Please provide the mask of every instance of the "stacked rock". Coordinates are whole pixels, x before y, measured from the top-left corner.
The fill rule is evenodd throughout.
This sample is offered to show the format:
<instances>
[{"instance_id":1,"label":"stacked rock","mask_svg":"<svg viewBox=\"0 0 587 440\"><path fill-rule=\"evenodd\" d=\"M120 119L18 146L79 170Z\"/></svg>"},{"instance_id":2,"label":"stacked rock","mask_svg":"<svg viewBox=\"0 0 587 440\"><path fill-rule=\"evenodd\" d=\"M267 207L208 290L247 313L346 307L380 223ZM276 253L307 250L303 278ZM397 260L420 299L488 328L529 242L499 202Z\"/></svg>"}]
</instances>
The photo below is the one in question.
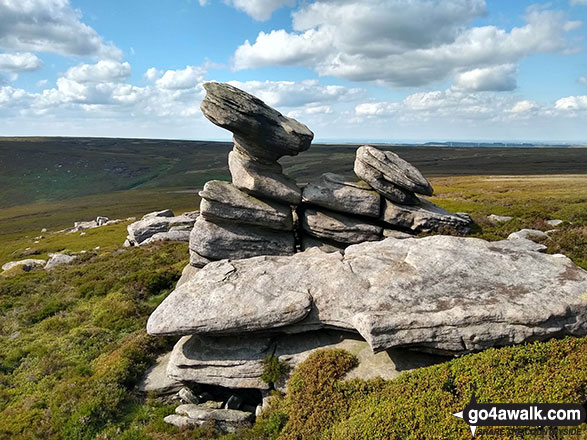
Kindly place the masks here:
<instances>
[{"instance_id":1,"label":"stacked rock","mask_svg":"<svg viewBox=\"0 0 587 440\"><path fill-rule=\"evenodd\" d=\"M296 250L292 207L301 203L301 189L285 175L277 160L284 155L295 155L309 149L314 134L304 125L293 119L284 116L255 97L230 85L212 82L204 84L207 94L201 105L202 112L212 123L233 132L234 148L229 154L228 161L233 183L218 181L208 181L200 193L201 199L200 215L190 236L190 263L196 267L202 267L210 261L228 258L245 258L260 255L292 255Z\"/></svg>"}]
</instances>

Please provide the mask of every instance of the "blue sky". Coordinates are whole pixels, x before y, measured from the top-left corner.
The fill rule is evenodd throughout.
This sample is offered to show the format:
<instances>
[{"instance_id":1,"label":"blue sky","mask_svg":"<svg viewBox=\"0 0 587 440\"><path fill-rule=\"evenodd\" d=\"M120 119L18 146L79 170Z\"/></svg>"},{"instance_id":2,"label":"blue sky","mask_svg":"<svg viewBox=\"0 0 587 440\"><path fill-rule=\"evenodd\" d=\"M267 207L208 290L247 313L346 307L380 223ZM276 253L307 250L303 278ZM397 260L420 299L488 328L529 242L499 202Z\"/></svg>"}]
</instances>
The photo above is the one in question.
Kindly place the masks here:
<instances>
[{"instance_id":1,"label":"blue sky","mask_svg":"<svg viewBox=\"0 0 587 440\"><path fill-rule=\"evenodd\" d=\"M205 80L228 81L256 95L285 114L306 123L320 140L379 141L479 140L587 142L587 58L585 50L587 0L560 0L549 2L462 0L195 0L0 0L0 135L116 136L197 139L229 139L230 134L208 123L199 110Z\"/></svg>"}]
</instances>

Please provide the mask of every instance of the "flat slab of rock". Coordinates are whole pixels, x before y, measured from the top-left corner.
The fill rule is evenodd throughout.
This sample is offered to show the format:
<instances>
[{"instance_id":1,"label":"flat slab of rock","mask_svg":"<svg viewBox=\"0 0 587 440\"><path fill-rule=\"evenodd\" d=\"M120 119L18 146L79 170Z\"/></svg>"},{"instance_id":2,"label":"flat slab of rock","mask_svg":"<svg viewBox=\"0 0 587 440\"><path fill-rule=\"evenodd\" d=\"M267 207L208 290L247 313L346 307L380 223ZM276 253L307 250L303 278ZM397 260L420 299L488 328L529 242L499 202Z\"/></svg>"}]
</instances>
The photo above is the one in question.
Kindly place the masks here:
<instances>
[{"instance_id":1,"label":"flat slab of rock","mask_svg":"<svg viewBox=\"0 0 587 440\"><path fill-rule=\"evenodd\" d=\"M175 415L170 415L164 418L164 421L178 427L189 427L202 426L210 422L214 422L215 428L224 433L234 433L241 429L251 426L255 416L252 413L238 410L226 409L215 409L209 408L204 405L192 404L185 404L177 406Z\"/></svg>"},{"instance_id":2,"label":"flat slab of rock","mask_svg":"<svg viewBox=\"0 0 587 440\"><path fill-rule=\"evenodd\" d=\"M353 217L327 210L319 210L312 208L306 208L301 219L302 228L309 234L319 238L329 239L341 243L352 244L367 241L375 241L381 239L383 227L369 223L363 219Z\"/></svg>"},{"instance_id":3,"label":"flat slab of rock","mask_svg":"<svg viewBox=\"0 0 587 440\"><path fill-rule=\"evenodd\" d=\"M396 204L388 200L384 200L383 207L382 220L392 226L416 232L436 232L440 231L444 228L456 231L463 234L469 233L471 226L471 220L449 212L427 200L420 198L418 205L402 205Z\"/></svg>"},{"instance_id":4,"label":"flat slab of rock","mask_svg":"<svg viewBox=\"0 0 587 440\"><path fill-rule=\"evenodd\" d=\"M390 151L383 151L371 146L366 145L358 148L356 154L356 162L361 162L376 170L381 176L385 180L400 187L409 192L425 195L433 195L433 189L427 179L421 174L419 170L396 154ZM358 176L369 183L370 181Z\"/></svg>"},{"instance_id":5,"label":"flat slab of rock","mask_svg":"<svg viewBox=\"0 0 587 440\"><path fill-rule=\"evenodd\" d=\"M2 267L2 271L7 271L14 268L18 266L23 266L23 270L29 271L35 267L44 267L46 263L46 260L40 259L27 259L23 260L5 263Z\"/></svg>"},{"instance_id":6,"label":"flat slab of rock","mask_svg":"<svg viewBox=\"0 0 587 440\"><path fill-rule=\"evenodd\" d=\"M379 194L371 189L371 187L364 182L360 181L356 182L351 181L343 176L331 173L325 173L320 178L318 182L309 183L303 190L303 200L306 202L340 212L379 218L381 206L381 198Z\"/></svg>"},{"instance_id":7,"label":"flat slab of rock","mask_svg":"<svg viewBox=\"0 0 587 440\"><path fill-rule=\"evenodd\" d=\"M313 136L312 131L305 125L291 118L285 116L276 110L268 106L261 100L227 83L208 82L203 85L207 93L200 107L204 115L213 123L232 132L241 149L245 150L251 156L272 162L285 155L294 156L310 147Z\"/></svg>"},{"instance_id":8,"label":"flat slab of rock","mask_svg":"<svg viewBox=\"0 0 587 440\"><path fill-rule=\"evenodd\" d=\"M228 162L233 184L239 189L263 199L274 200L283 203L293 205L297 205L301 203L301 190L293 180L284 175L280 164L276 162L271 164L260 163L237 151L234 150L229 153Z\"/></svg>"},{"instance_id":9,"label":"flat slab of rock","mask_svg":"<svg viewBox=\"0 0 587 440\"><path fill-rule=\"evenodd\" d=\"M412 192L404 189L394 183L389 181L379 170L362 161L357 158L354 164L354 171L357 176L365 181L373 189L387 199L402 204L414 204L418 203L418 197Z\"/></svg>"},{"instance_id":10,"label":"flat slab of rock","mask_svg":"<svg viewBox=\"0 0 587 440\"><path fill-rule=\"evenodd\" d=\"M277 279L283 277L294 280L306 271L298 267L297 272L283 273L277 261L273 266L275 271L268 270L266 265L259 265L260 270L245 274L245 280L229 260L209 263L184 284L176 288L151 315L147 324L147 331L154 335L185 335L195 333L235 333L276 328L297 322L307 316L311 307L311 297L307 290L301 289L294 285L285 291L281 290L275 293L270 290ZM239 296L238 287L247 285L243 296ZM272 257L260 256L255 261L264 261ZM202 289L210 289L211 295L204 294ZM221 317L218 313L218 308L222 308L224 312Z\"/></svg>"},{"instance_id":11,"label":"flat slab of rock","mask_svg":"<svg viewBox=\"0 0 587 440\"><path fill-rule=\"evenodd\" d=\"M240 190L231 183L217 180L206 182L203 189L199 194L202 199L200 206L201 215L207 220L214 222L232 222L236 224L248 224L278 230L293 230L293 224L292 211L289 205L284 205L273 202L263 201Z\"/></svg>"},{"instance_id":12,"label":"flat slab of rock","mask_svg":"<svg viewBox=\"0 0 587 440\"><path fill-rule=\"evenodd\" d=\"M277 231L248 225L232 224L216 224L199 217L191 233L190 240L190 248L201 256L213 260L246 258L259 255L292 255L295 251L295 239L292 231Z\"/></svg>"},{"instance_id":13,"label":"flat slab of rock","mask_svg":"<svg viewBox=\"0 0 587 440\"><path fill-rule=\"evenodd\" d=\"M315 351L323 348L344 349L354 354L359 358L360 364L348 374L349 378L357 377L364 379L379 377L390 379L397 377L402 371L429 365L446 360L446 358L400 349L394 349L375 354L364 340L355 334L330 330L320 330L290 335L263 335L207 336L201 335L185 336L175 345L168 365L167 374L178 381L191 382L221 386L229 388L246 388L269 389L270 385L261 379L264 371L263 361L269 356L275 356L289 367L288 371L275 386L284 391L286 382L293 369Z\"/></svg>"},{"instance_id":14,"label":"flat slab of rock","mask_svg":"<svg viewBox=\"0 0 587 440\"><path fill-rule=\"evenodd\" d=\"M356 330L375 351L402 346L446 353L460 353L566 335L587 335L587 273L562 255L549 255L518 247L512 241L488 242L480 239L448 236L431 236L423 238L392 239L346 247L344 255L312 249L289 257L261 257L208 264L188 282L170 294L149 318L147 329L153 335L208 333L236 334L255 330L301 332L322 327Z\"/></svg>"}]
</instances>

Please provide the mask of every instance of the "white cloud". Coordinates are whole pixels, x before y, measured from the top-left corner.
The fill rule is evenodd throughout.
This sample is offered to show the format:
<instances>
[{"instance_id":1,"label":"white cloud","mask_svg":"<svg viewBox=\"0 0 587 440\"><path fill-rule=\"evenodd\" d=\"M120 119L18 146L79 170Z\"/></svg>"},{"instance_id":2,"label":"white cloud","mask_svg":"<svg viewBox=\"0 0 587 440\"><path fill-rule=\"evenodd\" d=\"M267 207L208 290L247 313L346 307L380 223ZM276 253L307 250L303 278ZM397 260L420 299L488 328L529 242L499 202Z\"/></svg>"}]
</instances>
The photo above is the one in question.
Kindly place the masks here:
<instances>
[{"instance_id":1,"label":"white cloud","mask_svg":"<svg viewBox=\"0 0 587 440\"><path fill-rule=\"evenodd\" d=\"M121 59L122 52L112 44L104 42L101 36L93 29L81 21L81 13L77 10L72 8L68 0L0 0L0 49L14 51L19 50L41 52L50 52L68 56L93 56L105 59Z\"/></svg>"},{"instance_id":2,"label":"white cloud","mask_svg":"<svg viewBox=\"0 0 587 440\"><path fill-rule=\"evenodd\" d=\"M521 114L531 112L539 109L538 105L535 101L527 100L522 100L515 103L515 104L511 109L507 110L510 113L517 114Z\"/></svg>"},{"instance_id":3,"label":"white cloud","mask_svg":"<svg viewBox=\"0 0 587 440\"><path fill-rule=\"evenodd\" d=\"M243 11L257 21L264 21L269 19L274 11L285 6L295 6L295 0L225 0L225 2L235 8ZM208 3L207 0L198 0L202 6Z\"/></svg>"},{"instance_id":4,"label":"white cloud","mask_svg":"<svg viewBox=\"0 0 587 440\"><path fill-rule=\"evenodd\" d=\"M585 95L579 96L571 96L562 98L556 101L555 106L556 110L569 111L574 111L587 110L587 96Z\"/></svg>"},{"instance_id":5,"label":"white cloud","mask_svg":"<svg viewBox=\"0 0 587 440\"><path fill-rule=\"evenodd\" d=\"M15 54L0 53L0 71L5 72L17 73L38 70L43 67L43 62L38 57L31 53L13 53Z\"/></svg>"},{"instance_id":6,"label":"white cloud","mask_svg":"<svg viewBox=\"0 0 587 440\"><path fill-rule=\"evenodd\" d=\"M513 64L507 64L495 66L475 69L461 73L457 75L454 83L455 87L461 88L468 91L510 91L516 89L516 76L518 72L517 66Z\"/></svg>"},{"instance_id":7,"label":"white cloud","mask_svg":"<svg viewBox=\"0 0 587 440\"><path fill-rule=\"evenodd\" d=\"M319 0L310 4L306 4L293 14L293 32L274 30L268 33L261 32L254 43L246 41L234 52L233 65L236 70L278 65L298 65L312 68L320 75L341 77L353 81L377 81L393 86L420 86L436 82L462 74L461 81L470 85L475 83L475 76L481 89L489 89L491 84L499 90L512 87L512 80L515 74L512 65L531 54L552 52L561 53L569 48L564 35L581 24L567 20L563 12L531 7L526 12L526 24L508 31L494 26L470 27L474 19L485 14L484 0L345 0L341 2ZM478 73L464 74L479 68Z\"/></svg>"},{"instance_id":8,"label":"white cloud","mask_svg":"<svg viewBox=\"0 0 587 440\"><path fill-rule=\"evenodd\" d=\"M586 84L587 86L587 75L586 75L579 77L579 82L583 84Z\"/></svg>"},{"instance_id":9,"label":"white cloud","mask_svg":"<svg viewBox=\"0 0 587 440\"><path fill-rule=\"evenodd\" d=\"M71 68L65 73L65 78L80 83L122 82L124 82L131 74L131 65L127 62L120 62L108 60L102 60L95 64L81 64Z\"/></svg>"},{"instance_id":10,"label":"white cloud","mask_svg":"<svg viewBox=\"0 0 587 440\"><path fill-rule=\"evenodd\" d=\"M182 70L168 70L158 79L156 81L157 86L163 89L177 90L193 88L203 81L207 71L204 68L195 66L188 66ZM154 72L149 69L146 75L152 78L156 77L157 73L156 71Z\"/></svg>"},{"instance_id":11,"label":"white cloud","mask_svg":"<svg viewBox=\"0 0 587 440\"><path fill-rule=\"evenodd\" d=\"M587 0L570 0L571 5L587 5Z\"/></svg>"},{"instance_id":12,"label":"white cloud","mask_svg":"<svg viewBox=\"0 0 587 440\"><path fill-rule=\"evenodd\" d=\"M42 87L46 86L49 82L47 79L44 79L37 81L36 86L38 87Z\"/></svg>"},{"instance_id":13,"label":"white cloud","mask_svg":"<svg viewBox=\"0 0 587 440\"><path fill-rule=\"evenodd\" d=\"M250 81L244 82L232 81L231 84L258 97L270 106L279 107L299 107L309 105L319 106L326 103L330 103L353 100L359 98L365 94L364 90L357 88L350 88L334 85L326 85L322 84L317 80L304 80L302 81Z\"/></svg>"}]
</instances>

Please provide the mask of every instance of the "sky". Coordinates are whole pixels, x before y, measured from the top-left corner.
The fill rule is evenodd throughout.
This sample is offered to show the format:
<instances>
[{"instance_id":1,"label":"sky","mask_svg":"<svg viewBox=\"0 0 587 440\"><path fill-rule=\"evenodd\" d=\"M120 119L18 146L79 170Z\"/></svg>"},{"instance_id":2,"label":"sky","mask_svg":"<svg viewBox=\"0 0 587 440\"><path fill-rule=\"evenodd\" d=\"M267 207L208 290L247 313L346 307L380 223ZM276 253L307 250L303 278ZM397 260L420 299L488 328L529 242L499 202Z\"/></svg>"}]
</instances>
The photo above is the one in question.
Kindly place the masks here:
<instances>
[{"instance_id":1,"label":"sky","mask_svg":"<svg viewBox=\"0 0 587 440\"><path fill-rule=\"evenodd\" d=\"M5 0L0 0L0 136L88 136L230 140L230 133L215 126L202 116L199 106L205 94L202 84L207 81L226 81L253 94L286 115L307 124L321 141L425 142L430 141L517 141L587 143L587 0L554 0L548 3L502 0Z\"/></svg>"}]
</instances>

